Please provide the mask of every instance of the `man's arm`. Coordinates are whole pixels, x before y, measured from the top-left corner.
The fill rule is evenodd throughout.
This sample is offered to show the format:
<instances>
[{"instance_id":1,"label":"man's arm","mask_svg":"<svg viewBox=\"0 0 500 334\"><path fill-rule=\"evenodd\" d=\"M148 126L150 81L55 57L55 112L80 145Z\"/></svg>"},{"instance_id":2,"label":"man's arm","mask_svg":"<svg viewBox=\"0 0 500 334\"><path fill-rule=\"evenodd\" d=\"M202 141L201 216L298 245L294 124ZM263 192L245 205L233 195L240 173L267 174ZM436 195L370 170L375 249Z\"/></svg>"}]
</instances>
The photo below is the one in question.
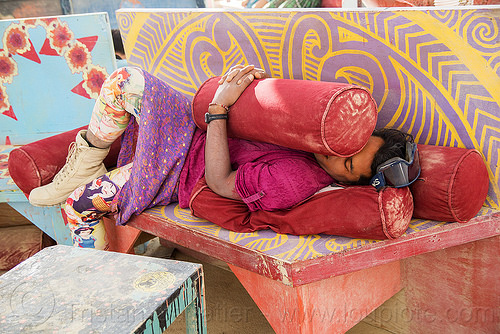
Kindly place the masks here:
<instances>
[{"instance_id":1,"label":"man's arm","mask_svg":"<svg viewBox=\"0 0 500 334\"><path fill-rule=\"evenodd\" d=\"M223 119L210 122L207 127L207 132L205 148L205 176L207 183L211 190L221 196L234 199L241 199L235 189L235 183L236 171L233 171L231 167L227 137L227 121ZM213 114L226 113L225 109L217 105L211 105L209 108L209 113Z\"/></svg>"},{"instance_id":2,"label":"man's arm","mask_svg":"<svg viewBox=\"0 0 500 334\"><path fill-rule=\"evenodd\" d=\"M211 190L221 196L234 199L242 200L235 189L235 183L236 171L232 171L230 160L227 136L227 119L218 119L210 122L207 127L207 132L205 148L205 175L206 181ZM266 74L259 70L254 69L254 65L233 67L228 73L221 78L219 85L208 111L211 115L224 114L228 112L224 106L228 107L233 105L248 85L256 78L263 78Z\"/></svg>"}]
</instances>

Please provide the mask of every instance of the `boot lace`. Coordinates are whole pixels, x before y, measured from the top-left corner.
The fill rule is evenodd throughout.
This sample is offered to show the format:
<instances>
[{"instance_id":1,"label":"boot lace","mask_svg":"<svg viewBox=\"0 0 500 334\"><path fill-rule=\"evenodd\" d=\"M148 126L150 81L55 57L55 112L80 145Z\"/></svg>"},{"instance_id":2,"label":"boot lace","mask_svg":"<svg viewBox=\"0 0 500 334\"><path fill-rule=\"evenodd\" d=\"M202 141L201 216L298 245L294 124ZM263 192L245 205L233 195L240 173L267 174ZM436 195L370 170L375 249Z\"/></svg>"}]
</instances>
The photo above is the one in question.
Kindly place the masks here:
<instances>
[{"instance_id":1,"label":"boot lace","mask_svg":"<svg viewBox=\"0 0 500 334\"><path fill-rule=\"evenodd\" d=\"M72 142L69 147L68 152L68 154L66 158L66 162L62 169L58 172L54 178L53 183L54 181L55 185L59 185L67 179L69 175L74 169L74 167L76 160L77 145L76 142Z\"/></svg>"}]
</instances>

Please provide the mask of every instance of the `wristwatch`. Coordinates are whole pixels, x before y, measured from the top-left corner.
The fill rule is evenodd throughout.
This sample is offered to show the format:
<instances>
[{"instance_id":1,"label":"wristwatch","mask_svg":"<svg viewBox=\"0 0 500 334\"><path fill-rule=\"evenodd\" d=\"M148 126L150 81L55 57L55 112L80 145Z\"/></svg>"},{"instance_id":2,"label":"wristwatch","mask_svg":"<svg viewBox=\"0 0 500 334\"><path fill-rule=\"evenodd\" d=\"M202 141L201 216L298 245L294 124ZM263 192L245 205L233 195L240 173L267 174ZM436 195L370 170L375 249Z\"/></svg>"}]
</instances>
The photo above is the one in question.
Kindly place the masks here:
<instances>
[{"instance_id":1,"label":"wristwatch","mask_svg":"<svg viewBox=\"0 0 500 334\"><path fill-rule=\"evenodd\" d=\"M211 114L207 112L206 114L205 112L205 120L206 124L209 124L211 121L221 119L228 119L228 114Z\"/></svg>"}]
</instances>

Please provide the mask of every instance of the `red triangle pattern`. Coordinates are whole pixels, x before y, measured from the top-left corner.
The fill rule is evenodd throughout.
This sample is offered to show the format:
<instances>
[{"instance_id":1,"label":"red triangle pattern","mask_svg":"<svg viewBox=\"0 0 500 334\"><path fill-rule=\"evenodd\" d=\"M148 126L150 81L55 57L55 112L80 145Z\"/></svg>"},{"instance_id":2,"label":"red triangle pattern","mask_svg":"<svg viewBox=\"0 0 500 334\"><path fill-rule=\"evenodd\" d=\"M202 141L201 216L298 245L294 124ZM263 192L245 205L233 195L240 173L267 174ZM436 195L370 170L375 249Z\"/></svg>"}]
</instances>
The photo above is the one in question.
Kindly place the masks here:
<instances>
[{"instance_id":1,"label":"red triangle pattern","mask_svg":"<svg viewBox=\"0 0 500 334\"><path fill-rule=\"evenodd\" d=\"M42 47L39 52L39 54L54 56L59 56L59 55L56 50L51 47L50 44L49 40L46 38ZM98 39L98 36L88 36L90 37L86 37L78 39L76 39L85 45L86 45L90 53L92 51L96 44Z\"/></svg>"},{"instance_id":2,"label":"red triangle pattern","mask_svg":"<svg viewBox=\"0 0 500 334\"><path fill-rule=\"evenodd\" d=\"M46 38L42 47L39 52L39 54L47 55L52 56L59 56L59 55L56 50L51 47L50 44L49 40Z\"/></svg>"},{"instance_id":3,"label":"red triangle pattern","mask_svg":"<svg viewBox=\"0 0 500 334\"><path fill-rule=\"evenodd\" d=\"M31 40L31 39L29 40L30 44L30 49L22 54L19 55L23 57L24 57L35 62L40 64L41 62L41 61L35 49Z\"/></svg>"},{"instance_id":4,"label":"red triangle pattern","mask_svg":"<svg viewBox=\"0 0 500 334\"><path fill-rule=\"evenodd\" d=\"M10 108L7 110L3 112L2 113L2 114L12 118L13 119L17 121L18 120L14 112L13 113L13 109L11 105Z\"/></svg>"},{"instance_id":5,"label":"red triangle pattern","mask_svg":"<svg viewBox=\"0 0 500 334\"><path fill-rule=\"evenodd\" d=\"M6 136L5 143L5 145L12 145L11 141L9 136Z\"/></svg>"},{"instance_id":6,"label":"red triangle pattern","mask_svg":"<svg viewBox=\"0 0 500 334\"><path fill-rule=\"evenodd\" d=\"M83 87L83 85L84 81L81 81L78 85L74 87L71 91L76 94L80 95L86 98L91 99L90 95L87 93Z\"/></svg>"},{"instance_id":7,"label":"red triangle pattern","mask_svg":"<svg viewBox=\"0 0 500 334\"><path fill-rule=\"evenodd\" d=\"M90 53L92 51L96 44L98 39L98 36L88 36L90 37L86 37L77 39L77 40L86 45Z\"/></svg>"}]
</instances>

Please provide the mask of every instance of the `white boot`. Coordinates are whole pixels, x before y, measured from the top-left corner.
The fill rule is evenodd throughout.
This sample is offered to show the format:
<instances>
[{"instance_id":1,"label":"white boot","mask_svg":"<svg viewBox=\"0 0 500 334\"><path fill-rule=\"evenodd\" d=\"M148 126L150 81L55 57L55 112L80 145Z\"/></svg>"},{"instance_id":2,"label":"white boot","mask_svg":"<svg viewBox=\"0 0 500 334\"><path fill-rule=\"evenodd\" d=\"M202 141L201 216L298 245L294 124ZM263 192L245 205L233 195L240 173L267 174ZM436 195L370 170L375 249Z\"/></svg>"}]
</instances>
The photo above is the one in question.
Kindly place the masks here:
<instances>
[{"instance_id":1,"label":"white boot","mask_svg":"<svg viewBox=\"0 0 500 334\"><path fill-rule=\"evenodd\" d=\"M75 189L90 182L96 178L103 175L107 172L103 162L109 151L109 148L100 148L90 147L84 137L87 131L82 129L76 136L76 142L71 143L66 163L54 178L52 182L46 185L33 189L29 196L29 202L35 206L44 206L55 205L64 202Z\"/></svg>"}]
</instances>

